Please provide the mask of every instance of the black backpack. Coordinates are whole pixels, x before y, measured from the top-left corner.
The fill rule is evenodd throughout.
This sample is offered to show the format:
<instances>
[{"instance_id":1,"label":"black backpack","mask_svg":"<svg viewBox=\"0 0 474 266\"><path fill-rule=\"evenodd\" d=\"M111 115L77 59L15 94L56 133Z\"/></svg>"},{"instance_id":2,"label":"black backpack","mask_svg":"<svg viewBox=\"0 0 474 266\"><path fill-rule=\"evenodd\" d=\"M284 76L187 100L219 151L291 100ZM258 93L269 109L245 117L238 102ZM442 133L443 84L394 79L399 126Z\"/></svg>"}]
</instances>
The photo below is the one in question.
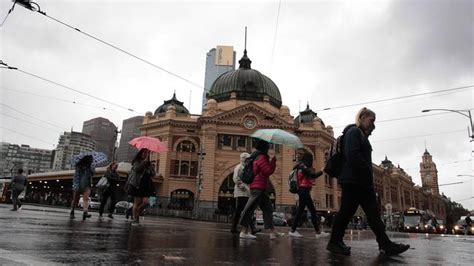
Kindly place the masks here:
<instances>
[{"instance_id":1,"label":"black backpack","mask_svg":"<svg viewBox=\"0 0 474 266\"><path fill-rule=\"evenodd\" d=\"M251 156L244 161L243 165L243 169L240 173L240 179L243 183L247 184L251 184L252 183L254 178L253 165L254 160L260 155L260 152L254 152Z\"/></svg>"},{"instance_id":2,"label":"black backpack","mask_svg":"<svg viewBox=\"0 0 474 266\"><path fill-rule=\"evenodd\" d=\"M337 138L331 147L330 153L327 159L326 164L324 168L324 172L328 174L329 176L334 177L338 177L341 173L344 161L343 146L343 140L344 134L343 134Z\"/></svg>"},{"instance_id":3,"label":"black backpack","mask_svg":"<svg viewBox=\"0 0 474 266\"><path fill-rule=\"evenodd\" d=\"M297 176L298 168L294 168L290 173L288 177L288 182L289 192L294 194L298 192L298 187Z\"/></svg>"}]
</instances>

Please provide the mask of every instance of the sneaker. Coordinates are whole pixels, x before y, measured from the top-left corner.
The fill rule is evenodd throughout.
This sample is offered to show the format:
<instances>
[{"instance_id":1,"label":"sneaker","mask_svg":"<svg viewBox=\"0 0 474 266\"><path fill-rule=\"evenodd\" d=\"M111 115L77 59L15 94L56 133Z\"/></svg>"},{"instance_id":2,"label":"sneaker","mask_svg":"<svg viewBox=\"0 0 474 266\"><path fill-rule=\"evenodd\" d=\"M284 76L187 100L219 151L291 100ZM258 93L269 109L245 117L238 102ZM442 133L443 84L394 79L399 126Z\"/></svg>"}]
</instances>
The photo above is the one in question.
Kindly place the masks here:
<instances>
[{"instance_id":1,"label":"sneaker","mask_svg":"<svg viewBox=\"0 0 474 266\"><path fill-rule=\"evenodd\" d=\"M139 222L135 221L132 221L131 224L131 226L139 226Z\"/></svg>"},{"instance_id":2,"label":"sneaker","mask_svg":"<svg viewBox=\"0 0 474 266\"><path fill-rule=\"evenodd\" d=\"M113 219L114 219L113 215L111 213L110 215L109 213L108 218Z\"/></svg>"},{"instance_id":3,"label":"sneaker","mask_svg":"<svg viewBox=\"0 0 474 266\"><path fill-rule=\"evenodd\" d=\"M329 233L321 231L316 232L315 234L317 238L324 237L329 235Z\"/></svg>"},{"instance_id":4,"label":"sneaker","mask_svg":"<svg viewBox=\"0 0 474 266\"><path fill-rule=\"evenodd\" d=\"M75 218L74 211L75 210L71 210L70 215L70 219L74 219Z\"/></svg>"},{"instance_id":5,"label":"sneaker","mask_svg":"<svg viewBox=\"0 0 474 266\"><path fill-rule=\"evenodd\" d=\"M351 253L350 248L349 248L342 243L344 242L337 242L329 241L327 246L326 249L330 252L334 254L339 254L349 256Z\"/></svg>"},{"instance_id":6,"label":"sneaker","mask_svg":"<svg viewBox=\"0 0 474 266\"><path fill-rule=\"evenodd\" d=\"M302 236L299 232L295 230L296 231L291 231L290 229L289 234L289 236L301 238L299 237L303 237Z\"/></svg>"},{"instance_id":7,"label":"sneaker","mask_svg":"<svg viewBox=\"0 0 474 266\"><path fill-rule=\"evenodd\" d=\"M410 245L394 243L391 243L391 244L384 248L381 248L380 251L381 254L387 256L391 256L400 254L404 252L410 248Z\"/></svg>"},{"instance_id":8,"label":"sneaker","mask_svg":"<svg viewBox=\"0 0 474 266\"><path fill-rule=\"evenodd\" d=\"M278 237L284 236L284 233L276 232L271 232L270 235L270 239L272 240L277 238Z\"/></svg>"},{"instance_id":9,"label":"sneaker","mask_svg":"<svg viewBox=\"0 0 474 266\"><path fill-rule=\"evenodd\" d=\"M257 235L256 234L262 231L262 229L256 229L250 233L253 235Z\"/></svg>"},{"instance_id":10,"label":"sneaker","mask_svg":"<svg viewBox=\"0 0 474 266\"><path fill-rule=\"evenodd\" d=\"M257 237L251 234L247 233L241 232L239 236L240 238L245 239L256 239Z\"/></svg>"},{"instance_id":11,"label":"sneaker","mask_svg":"<svg viewBox=\"0 0 474 266\"><path fill-rule=\"evenodd\" d=\"M10 211L17 211L19 209L15 208L11 208L13 209L10 209Z\"/></svg>"}]
</instances>

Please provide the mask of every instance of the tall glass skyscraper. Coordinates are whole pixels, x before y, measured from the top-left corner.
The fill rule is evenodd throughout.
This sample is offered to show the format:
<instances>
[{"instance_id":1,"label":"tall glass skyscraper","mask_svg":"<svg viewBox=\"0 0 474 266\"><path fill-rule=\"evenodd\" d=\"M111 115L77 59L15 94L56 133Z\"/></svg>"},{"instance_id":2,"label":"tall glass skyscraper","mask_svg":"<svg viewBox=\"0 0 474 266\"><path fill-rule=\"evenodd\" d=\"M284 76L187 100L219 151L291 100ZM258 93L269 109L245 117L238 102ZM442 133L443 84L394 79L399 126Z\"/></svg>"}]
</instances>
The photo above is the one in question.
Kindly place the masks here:
<instances>
[{"instance_id":1,"label":"tall glass skyscraper","mask_svg":"<svg viewBox=\"0 0 474 266\"><path fill-rule=\"evenodd\" d=\"M214 81L221 75L226 72L235 70L235 62L236 54L232 46L217 46L216 48L212 48L206 55L206 65L205 76L204 89L202 103L202 110L204 110L207 101L206 96L210 89Z\"/></svg>"}]
</instances>

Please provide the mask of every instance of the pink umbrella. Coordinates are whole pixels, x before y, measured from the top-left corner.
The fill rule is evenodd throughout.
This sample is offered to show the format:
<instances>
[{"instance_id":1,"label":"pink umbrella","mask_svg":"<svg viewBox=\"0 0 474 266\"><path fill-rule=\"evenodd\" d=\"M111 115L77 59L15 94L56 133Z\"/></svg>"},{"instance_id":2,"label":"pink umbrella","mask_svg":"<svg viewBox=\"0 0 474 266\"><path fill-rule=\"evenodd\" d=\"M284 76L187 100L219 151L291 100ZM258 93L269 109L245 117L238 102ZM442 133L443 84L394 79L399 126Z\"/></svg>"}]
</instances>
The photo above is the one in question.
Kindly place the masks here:
<instances>
[{"instance_id":1,"label":"pink umbrella","mask_svg":"<svg viewBox=\"0 0 474 266\"><path fill-rule=\"evenodd\" d=\"M140 136L128 142L130 145L140 150L141 149L145 148L149 150L157 153L169 151L166 145L162 143L159 139L153 137L145 136Z\"/></svg>"}]
</instances>

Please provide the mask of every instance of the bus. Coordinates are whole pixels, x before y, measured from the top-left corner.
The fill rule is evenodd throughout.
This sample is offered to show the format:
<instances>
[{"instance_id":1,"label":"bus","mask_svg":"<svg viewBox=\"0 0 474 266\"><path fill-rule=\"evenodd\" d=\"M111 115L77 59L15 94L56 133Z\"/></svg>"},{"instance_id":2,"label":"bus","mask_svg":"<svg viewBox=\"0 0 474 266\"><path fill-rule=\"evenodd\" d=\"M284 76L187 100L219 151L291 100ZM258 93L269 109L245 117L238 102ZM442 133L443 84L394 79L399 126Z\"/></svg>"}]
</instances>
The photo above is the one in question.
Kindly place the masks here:
<instances>
[{"instance_id":1,"label":"bus","mask_svg":"<svg viewBox=\"0 0 474 266\"><path fill-rule=\"evenodd\" d=\"M408 232L426 232L437 233L437 223L436 219L433 214L427 211L421 210L414 208L409 208L408 210L403 212L403 231Z\"/></svg>"}]
</instances>

